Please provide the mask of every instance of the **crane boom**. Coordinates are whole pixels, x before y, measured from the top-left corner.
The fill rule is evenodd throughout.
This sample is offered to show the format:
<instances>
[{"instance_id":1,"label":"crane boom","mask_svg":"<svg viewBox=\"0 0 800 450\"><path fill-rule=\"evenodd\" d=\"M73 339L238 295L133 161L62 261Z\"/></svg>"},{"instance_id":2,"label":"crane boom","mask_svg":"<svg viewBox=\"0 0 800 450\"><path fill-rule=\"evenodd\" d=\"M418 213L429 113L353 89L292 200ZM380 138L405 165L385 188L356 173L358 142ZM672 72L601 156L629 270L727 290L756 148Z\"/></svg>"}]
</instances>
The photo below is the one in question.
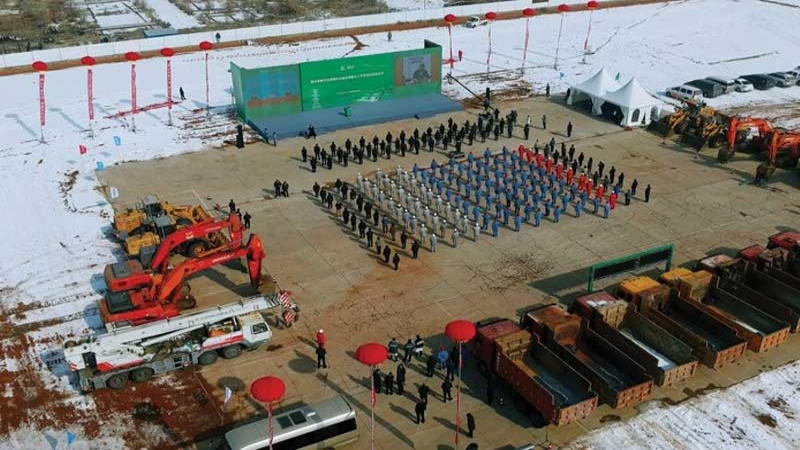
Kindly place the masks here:
<instances>
[{"instance_id":1,"label":"crane boom","mask_svg":"<svg viewBox=\"0 0 800 450\"><path fill-rule=\"evenodd\" d=\"M169 263L169 256L178 248L187 242L197 238L202 237L227 229L230 234L230 240L229 244L234 246L241 243L243 228L237 214L232 213L226 218L221 220L213 219L208 220L183 228L177 230L162 240L154 256L150 265L150 269L159 272L163 272L167 267Z\"/></svg>"}]
</instances>

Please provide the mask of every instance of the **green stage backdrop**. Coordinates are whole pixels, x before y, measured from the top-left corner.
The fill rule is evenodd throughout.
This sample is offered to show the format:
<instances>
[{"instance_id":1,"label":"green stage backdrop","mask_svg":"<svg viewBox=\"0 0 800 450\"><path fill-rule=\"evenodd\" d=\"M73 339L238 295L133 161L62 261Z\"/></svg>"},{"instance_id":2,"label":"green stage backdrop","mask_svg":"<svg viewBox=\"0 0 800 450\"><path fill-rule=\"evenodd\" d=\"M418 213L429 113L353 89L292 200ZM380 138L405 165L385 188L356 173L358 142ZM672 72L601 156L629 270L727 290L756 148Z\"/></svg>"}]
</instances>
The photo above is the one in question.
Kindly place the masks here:
<instances>
[{"instance_id":1,"label":"green stage backdrop","mask_svg":"<svg viewBox=\"0 0 800 450\"><path fill-rule=\"evenodd\" d=\"M406 51L310 62L293 65L248 69L240 68L231 62L231 70L237 113L245 121L267 117L317 109L345 106L360 102L370 102L422 94L439 93L441 89L441 46L426 40L424 48Z\"/></svg>"}]
</instances>

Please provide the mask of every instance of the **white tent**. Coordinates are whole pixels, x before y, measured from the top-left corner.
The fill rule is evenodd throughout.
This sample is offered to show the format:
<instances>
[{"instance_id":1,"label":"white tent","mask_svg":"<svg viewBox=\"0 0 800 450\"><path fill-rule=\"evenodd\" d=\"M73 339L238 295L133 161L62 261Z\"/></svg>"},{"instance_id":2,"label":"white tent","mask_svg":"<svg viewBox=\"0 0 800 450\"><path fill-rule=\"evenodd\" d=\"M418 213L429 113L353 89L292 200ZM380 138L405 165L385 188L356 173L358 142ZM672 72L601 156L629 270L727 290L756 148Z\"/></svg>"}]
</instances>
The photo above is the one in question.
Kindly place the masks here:
<instances>
[{"instance_id":1,"label":"white tent","mask_svg":"<svg viewBox=\"0 0 800 450\"><path fill-rule=\"evenodd\" d=\"M643 125L658 118L658 106L661 102L646 92L635 78L633 78L619 89L605 93L602 97L603 101L618 106L622 112L622 118L619 124L624 127L630 126Z\"/></svg>"},{"instance_id":2,"label":"white tent","mask_svg":"<svg viewBox=\"0 0 800 450\"><path fill-rule=\"evenodd\" d=\"M592 114L597 115L601 114L601 106L604 100L604 96L610 91L618 90L620 86L608 72L604 67L592 77L578 84L571 85L569 97L567 99L567 104L571 105L575 102L583 100L587 98L592 101Z\"/></svg>"}]
</instances>

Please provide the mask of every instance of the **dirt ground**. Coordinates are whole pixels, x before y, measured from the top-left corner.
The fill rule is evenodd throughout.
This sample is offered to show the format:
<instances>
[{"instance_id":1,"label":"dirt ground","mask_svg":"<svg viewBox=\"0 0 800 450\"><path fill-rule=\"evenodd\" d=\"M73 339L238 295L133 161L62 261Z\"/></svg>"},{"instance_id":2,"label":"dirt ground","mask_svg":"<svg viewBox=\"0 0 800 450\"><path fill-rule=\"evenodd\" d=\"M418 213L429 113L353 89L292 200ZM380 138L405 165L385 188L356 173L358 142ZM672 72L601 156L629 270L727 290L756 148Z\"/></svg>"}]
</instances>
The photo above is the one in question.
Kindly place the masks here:
<instances>
[{"instance_id":1,"label":"dirt ground","mask_svg":"<svg viewBox=\"0 0 800 450\"><path fill-rule=\"evenodd\" d=\"M518 109L521 123L529 113L535 126L530 141L565 140L565 125L570 119L576 128L567 144L626 175L626 183L639 179L639 195L630 206L619 206L607 220L585 212L580 218L565 213L558 225L547 219L539 229L526 224L520 233L504 228L497 239L483 233L476 243L463 236L457 249L442 240L436 253L423 249L418 260L402 249L399 272L387 266L334 216L316 202L310 189L314 182L352 181L358 172L367 175L377 170L431 163L431 153L386 159L311 173L299 158L301 146L313 147L313 142L290 138L274 146L257 143L242 149L215 149L154 161L128 163L106 169L103 182L119 189L121 203L132 202L152 192L175 203L200 198L210 204L226 205L231 198L254 218L252 231L262 236L267 254L264 266L283 288L290 289L301 307L300 322L288 330L277 330L271 347L202 369L198 378L180 376L170 382L207 390L212 404L184 405L173 415L202 417L195 426L175 432L185 440L202 442L200 448L214 448L214 437L229 424L265 411L247 399L246 386L255 378L269 374L281 377L288 385L283 406L317 401L339 392L346 396L358 411L363 434L355 449L369 449L369 404L368 371L353 358L357 346L368 341L387 342L394 336L402 342L420 333L430 349L451 345L442 334L446 323L456 318L479 320L494 316L515 318L520 310L543 301L567 303L586 288L589 264L669 243L676 244L675 264L688 264L711 253L735 251L754 243L764 243L770 234L796 226L799 210L797 173L778 171L767 189L750 185L757 162L742 154L724 167L716 163L714 151L699 154L642 130L628 131L563 106L560 99L535 98L501 104L501 110ZM422 375L423 361L412 361L408 374L408 392L403 396L379 396L376 417L376 448L453 448L455 404L439 401L440 379L428 380ZM482 448L509 449L529 442L562 444L606 422L627 418L648 404L617 410L603 406L589 418L567 426L536 428L507 401L504 406L484 404L484 383L471 362L466 361L463 412L472 411L478 424L475 440ZM652 398L678 403L708 389L726 386L792 360L800 344L794 335L788 344L765 355L749 354L746 360L716 373L704 367L694 379L671 388L657 388ZM192 285L202 304L225 302L246 294L246 275L235 268L222 267L194 277ZM440 124L447 116L351 129L319 136L319 145L391 133ZM429 408L427 424L415 425L412 419L417 385L426 380L436 394ZM328 370L316 370L312 336L321 327L328 335ZM275 199L272 186L275 179L289 181L291 197ZM224 384L241 388L223 409L221 402ZM495 150L520 145L520 136L488 144ZM474 120L475 110L452 115L457 121ZM155 396L150 400L163 412L172 407ZM652 201L641 201L645 185L652 184ZM539 129L541 114L547 114L549 130ZM94 399L102 406L105 397L103 393ZM608 287L613 281L598 282L597 287ZM483 151L478 144L465 150ZM510 391L496 394L510 399Z\"/></svg>"}]
</instances>

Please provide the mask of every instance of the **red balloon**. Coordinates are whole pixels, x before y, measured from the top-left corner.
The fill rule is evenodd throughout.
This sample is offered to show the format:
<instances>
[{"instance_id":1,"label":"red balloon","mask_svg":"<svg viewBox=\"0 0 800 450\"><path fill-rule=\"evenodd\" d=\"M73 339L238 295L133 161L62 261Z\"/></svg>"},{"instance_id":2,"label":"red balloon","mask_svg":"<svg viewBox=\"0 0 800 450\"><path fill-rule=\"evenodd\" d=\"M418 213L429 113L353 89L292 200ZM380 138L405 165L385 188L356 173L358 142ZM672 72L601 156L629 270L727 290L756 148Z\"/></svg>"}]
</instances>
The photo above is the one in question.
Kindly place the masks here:
<instances>
[{"instance_id":1,"label":"red balloon","mask_svg":"<svg viewBox=\"0 0 800 450\"><path fill-rule=\"evenodd\" d=\"M160 54L165 57L170 57L174 55L175 53L175 51L171 48L167 47L160 49Z\"/></svg>"},{"instance_id":2,"label":"red balloon","mask_svg":"<svg viewBox=\"0 0 800 450\"><path fill-rule=\"evenodd\" d=\"M444 21L451 24L455 22L456 22L457 19L455 15L453 14L448 14L444 17Z\"/></svg>"},{"instance_id":3,"label":"red balloon","mask_svg":"<svg viewBox=\"0 0 800 450\"><path fill-rule=\"evenodd\" d=\"M136 61L140 58L140 54L137 52L128 52L124 54L125 58L125 59L131 62L135 62Z\"/></svg>"},{"instance_id":4,"label":"red balloon","mask_svg":"<svg viewBox=\"0 0 800 450\"><path fill-rule=\"evenodd\" d=\"M587 8L592 9L598 8L599 7L599 3L597 1L593 0L592 0L587 3Z\"/></svg>"},{"instance_id":5,"label":"red balloon","mask_svg":"<svg viewBox=\"0 0 800 450\"><path fill-rule=\"evenodd\" d=\"M212 49L213 48L213 44L211 42L207 41L202 41L199 45L199 47L201 50L208 51Z\"/></svg>"},{"instance_id":6,"label":"red balloon","mask_svg":"<svg viewBox=\"0 0 800 450\"><path fill-rule=\"evenodd\" d=\"M524 8L522 12L523 16L530 17L534 16L535 14L535 10L532 8Z\"/></svg>"},{"instance_id":7,"label":"red balloon","mask_svg":"<svg viewBox=\"0 0 800 450\"><path fill-rule=\"evenodd\" d=\"M284 382L279 378L271 376L267 376L256 379L251 385L250 390L251 396L257 400L264 403L270 403L275 402L281 399L285 393L286 388Z\"/></svg>"},{"instance_id":8,"label":"red balloon","mask_svg":"<svg viewBox=\"0 0 800 450\"><path fill-rule=\"evenodd\" d=\"M375 366L384 363L388 357L388 350L384 345L377 343L367 343L367 344L360 345L356 351L356 357L358 361L367 366Z\"/></svg>"},{"instance_id":9,"label":"red balloon","mask_svg":"<svg viewBox=\"0 0 800 450\"><path fill-rule=\"evenodd\" d=\"M32 65L33 69L40 72L46 71L48 67L47 63L46 63L42 61L35 61Z\"/></svg>"},{"instance_id":10,"label":"red balloon","mask_svg":"<svg viewBox=\"0 0 800 450\"><path fill-rule=\"evenodd\" d=\"M94 57L88 56L83 56L85 57L81 58L81 62L83 65L90 66L94 65L96 63L96 59Z\"/></svg>"},{"instance_id":11,"label":"red balloon","mask_svg":"<svg viewBox=\"0 0 800 450\"><path fill-rule=\"evenodd\" d=\"M476 328L473 322L466 320L455 320L447 324L445 331L445 334L453 341L464 343L469 341L476 335Z\"/></svg>"},{"instance_id":12,"label":"red balloon","mask_svg":"<svg viewBox=\"0 0 800 450\"><path fill-rule=\"evenodd\" d=\"M569 5L565 4L560 4L558 7L558 11L561 12L566 12L570 11L570 9Z\"/></svg>"},{"instance_id":13,"label":"red balloon","mask_svg":"<svg viewBox=\"0 0 800 450\"><path fill-rule=\"evenodd\" d=\"M488 20L495 20L497 16L498 15L494 12L488 12L485 14L485 18Z\"/></svg>"}]
</instances>

